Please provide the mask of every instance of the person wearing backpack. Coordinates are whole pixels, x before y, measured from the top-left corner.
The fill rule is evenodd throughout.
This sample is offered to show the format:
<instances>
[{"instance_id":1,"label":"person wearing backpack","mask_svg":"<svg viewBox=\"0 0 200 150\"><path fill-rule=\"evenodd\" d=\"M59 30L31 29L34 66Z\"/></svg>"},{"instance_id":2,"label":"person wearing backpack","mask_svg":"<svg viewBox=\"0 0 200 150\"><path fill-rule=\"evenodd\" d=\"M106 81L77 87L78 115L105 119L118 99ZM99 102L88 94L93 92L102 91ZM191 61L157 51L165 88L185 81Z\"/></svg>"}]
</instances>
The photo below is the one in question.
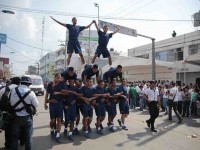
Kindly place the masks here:
<instances>
[{"instance_id":1,"label":"person wearing backpack","mask_svg":"<svg viewBox=\"0 0 200 150\"><path fill-rule=\"evenodd\" d=\"M12 134L11 125L12 124L9 120L9 122L6 122L7 119L9 114L8 115L10 104L9 95L11 90L17 87L20 83L20 78L18 77L13 77L11 80L11 84L7 86L6 86L0 90L0 111L2 111L3 117L3 123L1 127L0 128L5 131L5 144L4 142L5 147L9 149L11 144L11 132ZM24 143L22 141L24 140L20 139L20 144Z\"/></svg>"},{"instance_id":2,"label":"person wearing backpack","mask_svg":"<svg viewBox=\"0 0 200 150\"><path fill-rule=\"evenodd\" d=\"M21 78L21 85L20 85L11 91L10 102L15 112L15 116L12 125L12 137L11 150L17 150L18 148L18 142L21 130L23 129L24 130L25 144L25 149L27 150L31 150L32 141L33 123L33 115L31 111L32 109L36 107L38 107L39 103L35 94L33 91L30 91L29 87L32 83L31 78L29 77L24 76L22 77ZM32 108L31 110L30 109L31 108Z\"/></svg>"}]
</instances>

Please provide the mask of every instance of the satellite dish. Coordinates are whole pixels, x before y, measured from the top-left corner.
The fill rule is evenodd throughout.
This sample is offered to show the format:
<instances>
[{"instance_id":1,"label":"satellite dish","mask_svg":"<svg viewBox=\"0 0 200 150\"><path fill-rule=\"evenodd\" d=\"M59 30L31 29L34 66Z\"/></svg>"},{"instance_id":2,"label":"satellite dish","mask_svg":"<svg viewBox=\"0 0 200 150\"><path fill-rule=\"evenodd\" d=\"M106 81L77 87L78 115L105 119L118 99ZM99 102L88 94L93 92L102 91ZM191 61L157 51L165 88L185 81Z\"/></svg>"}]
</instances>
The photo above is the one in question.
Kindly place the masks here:
<instances>
[{"instance_id":1,"label":"satellite dish","mask_svg":"<svg viewBox=\"0 0 200 150\"><path fill-rule=\"evenodd\" d=\"M6 10L2 10L3 13L12 14L16 14L12 11Z\"/></svg>"},{"instance_id":2,"label":"satellite dish","mask_svg":"<svg viewBox=\"0 0 200 150\"><path fill-rule=\"evenodd\" d=\"M193 23L194 27L196 27L200 26L200 11L196 13L193 15L194 20Z\"/></svg>"}]
</instances>

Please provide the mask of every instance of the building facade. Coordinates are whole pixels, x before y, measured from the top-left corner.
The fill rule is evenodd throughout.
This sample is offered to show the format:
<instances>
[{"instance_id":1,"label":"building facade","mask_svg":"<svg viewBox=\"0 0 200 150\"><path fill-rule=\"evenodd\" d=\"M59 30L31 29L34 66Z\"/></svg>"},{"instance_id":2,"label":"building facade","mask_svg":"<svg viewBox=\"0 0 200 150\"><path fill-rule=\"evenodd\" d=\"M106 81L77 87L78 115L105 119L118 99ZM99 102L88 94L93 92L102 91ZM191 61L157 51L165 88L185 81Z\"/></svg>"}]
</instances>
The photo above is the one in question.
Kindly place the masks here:
<instances>
[{"instance_id":1,"label":"building facade","mask_svg":"<svg viewBox=\"0 0 200 150\"><path fill-rule=\"evenodd\" d=\"M176 81L180 81L187 84L191 83L195 83L199 82L200 78L200 66L198 65L191 64L187 63L188 58L193 55L196 55L200 53L200 31L197 31L189 33L186 34L160 41L156 42L155 45L155 59L158 60L163 61L170 62L174 63L176 74ZM142 46L136 47L128 50L128 56L131 57L136 57L148 59L152 60L152 44L148 44Z\"/></svg>"},{"instance_id":2,"label":"building facade","mask_svg":"<svg viewBox=\"0 0 200 150\"><path fill-rule=\"evenodd\" d=\"M27 74L30 75L38 75L38 71L37 67L30 65L32 66L28 66L28 69Z\"/></svg>"},{"instance_id":3,"label":"building facade","mask_svg":"<svg viewBox=\"0 0 200 150\"><path fill-rule=\"evenodd\" d=\"M39 75L43 78L44 82L46 80L52 80L54 75L55 57L55 52L53 51L54 52L50 52L43 56L39 61L39 66L40 70L39 71Z\"/></svg>"}]
</instances>

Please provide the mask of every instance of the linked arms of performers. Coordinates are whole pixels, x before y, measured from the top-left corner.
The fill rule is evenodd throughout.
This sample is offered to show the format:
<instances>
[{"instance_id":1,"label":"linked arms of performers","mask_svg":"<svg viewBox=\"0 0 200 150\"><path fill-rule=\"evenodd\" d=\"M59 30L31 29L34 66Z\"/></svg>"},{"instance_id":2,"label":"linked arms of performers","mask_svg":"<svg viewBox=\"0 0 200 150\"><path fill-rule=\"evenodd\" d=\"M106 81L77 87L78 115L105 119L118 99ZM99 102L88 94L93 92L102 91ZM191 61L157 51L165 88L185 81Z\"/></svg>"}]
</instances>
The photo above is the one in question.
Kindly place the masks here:
<instances>
[{"instance_id":1,"label":"linked arms of performers","mask_svg":"<svg viewBox=\"0 0 200 150\"><path fill-rule=\"evenodd\" d=\"M88 26L87 25L85 29L88 29L92 24L96 22L94 19Z\"/></svg>"},{"instance_id":2,"label":"linked arms of performers","mask_svg":"<svg viewBox=\"0 0 200 150\"><path fill-rule=\"evenodd\" d=\"M119 93L115 94L111 96L108 97L110 98L116 98L122 95L122 93Z\"/></svg>"},{"instance_id":3,"label":"linked arms of performers","mask_svg":"<svg viewBox=\"0 0 200 150\"><path fill-rule=\"evenodd\" d=\"M57 103L57 100L53 99L48 100L48 96L49 94L50 93L46 92L45 96L44 107L46 111L48 108L47 102L48 103ZM63 94L60 92L54 92L54 95Z\"/></svg>"},{"instance_id":4,"label":"linked arms of performers","mask_svg":"<svg viewBox=\"0 0 200 150\"><path fill-rule=\"evenodd\" d=\"M61 90L61 92L63 95L67 95L72 94L76 96L81 97L83 95L81 94L80 94L74 91L66 90Z\"/></svg>"},{"instance_id":5,"label":"linked arms of performers","mask_svg":"<svg viewBox=\"0 0 200 150\"><path fill-rule=\"evenodd\" d=\"M62 23L55 19L51 16L50 17L50 18L59 24L65 27L66 27L66 24L64 23Z\"/></svg>"},{"instance_id":6,"label":"linked arms of performers","mask_svg":"<svg viewBox=\"0 0 200 150\"><path fill-rule=\"evenodd\" d=\"M80 98L87 104L89 105L92 101L96 99L97 97L88 98L81 96Z\"/></svg>"},{"instance_id":7,"label":"linked arms of performers","mask_svg":"<svg viewBox=\"0 0 200 150\"><path fill-rule=\"evenodd\" d=\"M110 93L106 93L102 94L95 94L92 96L97 97L101 96L104 97L110 97Z\"/></svg>"}]
</instances>

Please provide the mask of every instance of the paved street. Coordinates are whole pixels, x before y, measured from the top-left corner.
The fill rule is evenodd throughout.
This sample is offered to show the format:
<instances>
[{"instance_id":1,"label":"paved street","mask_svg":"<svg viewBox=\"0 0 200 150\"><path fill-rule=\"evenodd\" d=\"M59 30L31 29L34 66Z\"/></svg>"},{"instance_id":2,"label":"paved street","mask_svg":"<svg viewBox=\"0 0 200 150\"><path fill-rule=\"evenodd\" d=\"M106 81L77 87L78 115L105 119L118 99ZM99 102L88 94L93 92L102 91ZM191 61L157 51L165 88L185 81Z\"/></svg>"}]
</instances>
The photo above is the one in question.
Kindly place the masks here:
<instances>
[{"instance_id":1,"label":"paved street","mask_svg":"<svg viewBox=\"0 0 200 150\"><path fill-rule=\"evenodd\" d=\"M146 150L152 149L157 150L189 150L199 150L200 144L200 119L184 118L183 123L179 125L176 122L176 118L173 118L174 122L169 122L163 112L161 112L159 117L156 121L156 126L159 132L155 134L149 131L144 120L150 118L147 111L142 112L136 111L130 111L130 115L127 119L126 124L129 130L128 131L122 130L119 127L116 120L119 118L119 114L116 118L115 122L118 128L116 132L113 133L109 132L106 126L107 121L105 119L104 124L105 128L104 131L104 135L102 136L97 135L94 128L95 119L93 119L92 125L93 129L91 138L87 139L81 135L74 137L74 143L65 138L61 135L63 143L58 145L54 140L52 140L49 134L50 133L49 124L49 112L43 109L43 96L38 96L40 104L38 111L39 115L34 117L34 123L33 146L33 150L44 150L48 149L55 150L67 149L74 150L89 150L87 149L96 150L105 150L109 149L112 150L116 150L120 149L125 150L137 149ZM3 149L4 145L3 132L0 135L0 150ZM191 135L196 135L198 138L192 138ZM79 130L82 126L82 124L79 124ZM19 146L19 149L23 149L23 147ZM62 131L64 129L62 126Z\"/></svg>"}]
</instances>

